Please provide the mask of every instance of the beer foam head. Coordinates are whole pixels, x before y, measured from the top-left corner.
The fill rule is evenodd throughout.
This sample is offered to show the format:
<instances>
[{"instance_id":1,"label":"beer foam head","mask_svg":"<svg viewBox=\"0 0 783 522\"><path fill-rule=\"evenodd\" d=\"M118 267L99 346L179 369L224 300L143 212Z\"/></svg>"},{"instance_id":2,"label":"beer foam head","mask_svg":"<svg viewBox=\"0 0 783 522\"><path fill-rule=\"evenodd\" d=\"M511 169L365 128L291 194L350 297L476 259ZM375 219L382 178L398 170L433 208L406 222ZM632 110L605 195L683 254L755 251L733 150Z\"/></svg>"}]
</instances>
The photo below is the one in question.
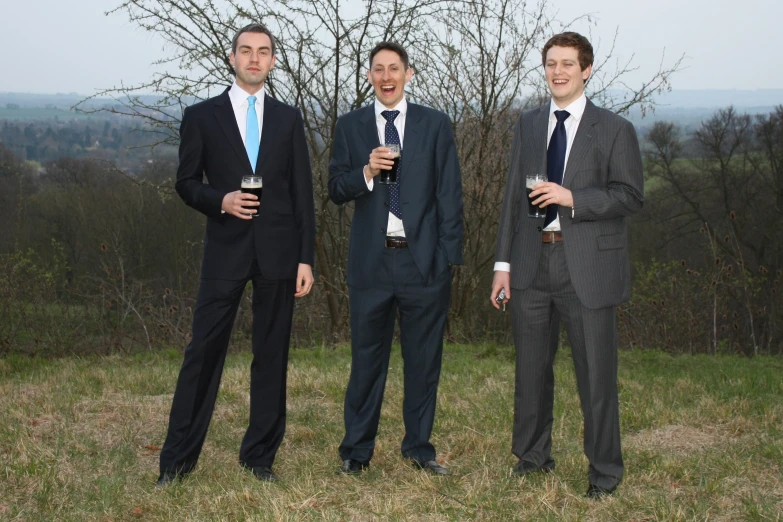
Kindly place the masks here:
<instances>
[{"instance_id":1,"label":"beer foam head","mask_svg":"<svg viewBox=\"0 0 783 522\"><path fill-rule=\"evenodd\" d=\"M537 174L535 175L528 175L526 178L526 188L531 188L539 183L546 182L548 178L542 174Z\"/></svg>"},{"instance_id":2,"label":"beer foam head","mask_svg":"<svg viewBox=\"0 0 783 522\"><path fill-rule=\"evenodd\" d=\"M257 189L262 188L262 181L260 180L257 180L253 181L243 181L241 185L242 190L243 189Z\"/></svg>"}]
</instances>

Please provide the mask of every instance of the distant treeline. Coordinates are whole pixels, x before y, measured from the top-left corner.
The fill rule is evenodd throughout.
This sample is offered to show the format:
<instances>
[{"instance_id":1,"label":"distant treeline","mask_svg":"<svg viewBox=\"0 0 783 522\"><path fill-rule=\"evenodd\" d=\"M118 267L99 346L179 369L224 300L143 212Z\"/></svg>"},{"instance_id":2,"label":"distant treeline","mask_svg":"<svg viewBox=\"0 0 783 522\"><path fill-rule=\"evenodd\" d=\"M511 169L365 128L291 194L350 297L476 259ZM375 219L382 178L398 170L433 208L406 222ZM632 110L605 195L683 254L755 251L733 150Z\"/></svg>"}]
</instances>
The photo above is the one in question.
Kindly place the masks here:
<instances>
[{"instance_id":1,"label":"distant treeline","mask_svg":"<svg viewBox=\"0 0 783 522\"><path fill-rule=\"evenodd\" d=\"M151 153L149 148L142 148L152 140L147 130L136 121L124 116L109 116L104 114L86 119L69 119L59 120L51 118L43 120L4 120L0 128L0 143L19 159L40 162L50 162L64 157L79 158L97 158L113 161L119 161L125 165L130 162L149 159ZM169 147L167 153L175 154L174 150ZM158 149L157 153L162 154L164 150ZM32 109L19 109L24 112Z\"/></svg>"},{"instance_id":2,"label":"distant treeline","mask_svg":"<svg viewBox=\"0 0 783 522\"><path fill-rule=\"evenodd\" d=\"M30 148L39 156L54 143L68 144L86 156L89 142L101 141L100 149L125 150L128 135L115 142L120 129L108 121L103 127L76 122L69 130L37 125L4 124L0 154L0 354L11 352L46 354L105 352L182 346L187 342L199 274L205 217L186 207L172 191L177 159L170 155L152 163L140 162L134 176L120 171L110 163L81 157L61 157L32 165L20 151ZM783 195L783 106L768 114L751 118L729 108L717 112L687 136L674 123L656 122L641 139L647 180L645 210L633 218L630 229L634 272L633 300L619 309L618 326L622 347L690 353L782 354L781 262ZM471 156L479 123L465 118L455 129L463 171L466 212L465 265L456 270L447 334L452 341L510 343L509 318L488 305L498 209L493 203L504 190L504 176L477 176L490 163L499 172L507 170L509 133L517 113L492 121L492 156ZM352 207L336 207L320 192L327 176L324 159L314 157L318 222L317 286L311 296L296 303L294 342L299 347L345 342L349 337L348 306L344 272ZM240 308L235 342L244 347L250 330L249 301Z\"/></svg>"}]
</instances>

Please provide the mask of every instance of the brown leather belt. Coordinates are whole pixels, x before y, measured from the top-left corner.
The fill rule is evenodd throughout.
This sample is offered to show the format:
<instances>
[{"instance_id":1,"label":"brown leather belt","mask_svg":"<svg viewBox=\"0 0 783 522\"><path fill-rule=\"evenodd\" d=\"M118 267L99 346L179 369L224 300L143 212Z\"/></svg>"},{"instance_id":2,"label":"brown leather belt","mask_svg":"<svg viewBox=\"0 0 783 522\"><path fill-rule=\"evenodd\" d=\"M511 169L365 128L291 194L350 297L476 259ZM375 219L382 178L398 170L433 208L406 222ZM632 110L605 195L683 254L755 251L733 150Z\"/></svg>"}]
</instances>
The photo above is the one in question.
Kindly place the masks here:
<instances>
[{"instance_id":1,"label":"brown leather belt","mask_svg":"<svg viewBox=\"0 0 783 522\"><path fill-rule=\"evenodd\" d=\"M407 240L400 238L393 238L387 237L386 239L385 246L388 248L408 248Z\"/></svg>"},{"instance_id":2,"label":"brown leather belt","mask_svg":"<svg viewBox=\"0 0 783 522\"><path fill-rule=\"evenodd\" d=\"M543 231L542 234L542 243L555 243L563 241L562 233L559 231Z\"/></svg>"}]
</instances>

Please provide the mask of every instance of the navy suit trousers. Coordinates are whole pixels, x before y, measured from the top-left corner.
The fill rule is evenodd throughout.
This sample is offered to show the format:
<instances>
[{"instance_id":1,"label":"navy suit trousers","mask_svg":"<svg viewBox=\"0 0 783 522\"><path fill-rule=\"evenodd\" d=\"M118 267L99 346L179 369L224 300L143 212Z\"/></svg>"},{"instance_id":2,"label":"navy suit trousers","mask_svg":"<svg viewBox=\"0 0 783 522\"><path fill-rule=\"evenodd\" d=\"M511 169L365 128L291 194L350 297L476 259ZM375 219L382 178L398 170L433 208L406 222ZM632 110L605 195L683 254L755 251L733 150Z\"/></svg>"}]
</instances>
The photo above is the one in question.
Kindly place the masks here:
<instances>
[{"instance_id":1,"label":"navy suit trousers","mask_svg":"<svg viewBox=\"0 0 783 522\"><path fill-rule=\"evenodd\" d=\"M380 264L376 268L376 284L369 288L350 287L350 303L352 338L352 368L345 399L344 417L346 434L339 448L341 458L367 462L372 458L378 429L396 316L399 310L401 350L404 363L404 391L403 416L406 432L401 445L402 456L422 463L435 458L435 449L430 440L434 419L443 345L443 336L451 292L451 268L444 270L427 286L409 250L388 248L383 251Z\"/></svg>"}]
</instances>

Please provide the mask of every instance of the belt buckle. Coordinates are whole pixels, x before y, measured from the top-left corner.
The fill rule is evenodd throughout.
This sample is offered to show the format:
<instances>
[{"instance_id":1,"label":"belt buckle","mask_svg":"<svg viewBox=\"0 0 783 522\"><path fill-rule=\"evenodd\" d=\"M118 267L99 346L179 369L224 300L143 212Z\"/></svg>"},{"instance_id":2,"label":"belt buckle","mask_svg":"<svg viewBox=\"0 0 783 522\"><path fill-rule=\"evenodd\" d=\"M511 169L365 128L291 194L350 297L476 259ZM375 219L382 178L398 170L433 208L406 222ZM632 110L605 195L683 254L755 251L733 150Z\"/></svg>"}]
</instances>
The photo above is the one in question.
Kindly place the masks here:
<instances>
[{"instance_id":1,"label":"belt buckle","mask_svg":"<svg viewBox=\"0 0 783 522\"><path fill-rule=\"evenodd\" d=\"M554 243L555 241L555 232L553 231L544 231L544 238L547 238L542 242L549 243Z\"/></svg>"}]
</instances>

